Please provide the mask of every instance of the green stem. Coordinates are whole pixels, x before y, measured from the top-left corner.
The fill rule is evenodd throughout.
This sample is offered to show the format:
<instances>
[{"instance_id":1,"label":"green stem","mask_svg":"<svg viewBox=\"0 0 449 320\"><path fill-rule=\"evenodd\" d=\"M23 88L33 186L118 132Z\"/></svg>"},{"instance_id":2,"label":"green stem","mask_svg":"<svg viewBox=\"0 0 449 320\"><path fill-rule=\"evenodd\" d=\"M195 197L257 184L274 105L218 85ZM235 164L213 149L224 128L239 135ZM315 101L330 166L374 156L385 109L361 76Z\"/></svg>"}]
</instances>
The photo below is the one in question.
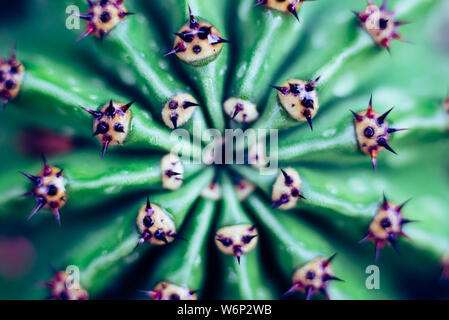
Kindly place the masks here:
<instances>
[{"instance_id":1,"label":"green stem","mask_svg":"<svg viewBox=\"0 0 449 320\"><path fill-rule=\"evenodd\" d=\"M294 217L288 212L282 213L273 211L257 195L252 195L245 201L253 213L264 227L265 236L269 238L272 247L270 251L274 255L270 258L278 264L285 280L285 292L292 286L291 276L296 269L317 257L327 258L336 252L340 253L332 262L333 274L345 280L342 282L333 281L329 286L329 293L332 299L385 299L391 295L397 296L391 284L391 276L383 272L382 286L383 290L369 290L365 285L366 276L365 267L373 263L366 258L358 256L356 264L348 249L344 249L337 245L325 236L316 232L307 224L298 217Z\"/></svg>"},{"instance_id":2,"label":"green stem","mask_svg":"<svg viewBox=\"0 0 449 320\"><path fill-rule=\"evenodd\" d=\"M234 76L229 90L228 97L236 97L249 100L257 105L268 89L274 73L279 69L287 57L298 44L306 27L303 22L299 23L290 15L261 7L255 8L253 0L233 1L232 3L235 7L234 14L237 18L237 22L233 19L231 23L235 28L235 36L238 40L238 52L239 58L234 70ZM312 20L316 10L315 3L301 7L300 13L306 21Z\"/></svg>"},{"instance_id":3,"label":"green stem","mask_svg":"<svg viewBox=\"0 0 449 320\"><path fill-rule=\"evenodd\" d=\"M168 61L173 60L183 69L202 96L205 109L207 112L211 123L214 128L220 131L224 130L225 125L222 107L222 103L224 92L224 87L229 59L229 45L225 44L219 56L213 61L205 65L195 66L181 63L177 57L170 57ZM194 0L190 1L182 0L167 0L162 3L156 2L151 6L160 15L164 17L164 22L167 28L162 29L164 33L170 30L170 33L165 35L173 39L173 33L178 31L179 28L188 21L189 17L188 7L190 6L193 14L199 19L208 21L218 29L224 38L227 38L225 27L226 4L225 0L214 1L202 0ZM173 8L178 8L179 12L184 14L172 14Z\"/></svg>"},{"instance_id":4,"label":"green stem","mask_svg":"<svg viewBox=\"0 0 449 320\"><path fill-rule=\"evenodd\" d=\"M239 264L234 256L228 256L218 251L219 262L224 273L223 280L218 291L220 299L240 299L249 300L272 299L269 288L270 284L266 280L263 274L261 262L260 242L255 249L241 257ZM222 204L222 209L217 224L218 228L228 226L242 224L253 224L240 203L235 192L233 184L226 173L221 174L221 183L223 195L226 195L226 199Z\"/></svg>"},{"instance_id":5,"label":"green stem","mask_svg":"<svg viewBox=\"0 0 449 320\"><path fill-rule=\"evenodd\" d=\"M144 288L150 290L158 283L162 281L166 281L177 285L186 287L192 290L200 290L198 294L201 295L206 277L206 272L208 263L206 253L208 239L210 239L210 231L215 212L216 204L213 200L202 199L192 212L185 226L179 234L186 238L186 241L178 241L161 255L157 259L156 264L152 269L149 279L145 281Z\"/></svg>"}]
</instances>

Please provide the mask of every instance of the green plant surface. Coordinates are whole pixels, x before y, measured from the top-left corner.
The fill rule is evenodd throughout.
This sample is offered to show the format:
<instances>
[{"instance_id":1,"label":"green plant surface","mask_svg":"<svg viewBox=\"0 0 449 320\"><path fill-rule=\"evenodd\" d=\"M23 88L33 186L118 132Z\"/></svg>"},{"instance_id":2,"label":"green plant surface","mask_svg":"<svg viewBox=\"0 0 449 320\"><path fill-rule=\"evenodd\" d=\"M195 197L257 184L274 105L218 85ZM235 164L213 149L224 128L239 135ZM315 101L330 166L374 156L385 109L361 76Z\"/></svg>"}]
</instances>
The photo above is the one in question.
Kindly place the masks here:
<instances>
[{"instance_id":1,"label":"green plant surface","mask_svg":"<svg viewBox=\"0 0 449 320\"><path fill-rule=\"evenodd\" d=\"M67 221L74 224L69 231L54 230L38 235L36 251L39 258L35 270L28 279L22 281L22 287L13 289L16 295L22 298L44 298L47 293L43 290L27 290L34 280L48 281L51 277L51 265L58 270L63 270L70 265L78 267L80 271L80 284L87 289L92 299L99 296L106 287L111 286L113 282L125 268L129 268L146 250L155 247L146 243L136 249L137 244L140 237L136 225L136 219L139 208L146 202L144 196L134 204L124 205L120 204L114 209L109 208L112 212L100 212L86 219L76 219L72 217ZM171 215L177 227L181 227L190 209L202 190L212 180L212 170L207 170L194 178L182 188L175 192L150 194L152 203L159 205ZM9 298L15 294L11 292L5 298ZM55 244L55 237L62 239ZM18 295L22 289L22 296ZM33 289L39 288L34 285Z\"/></svg>"},{"instance_id":2,"label":"green plant surface","mask_svg":"<svg viewBox=\"0 0 449 320\"><path fill-rule=\"evenodd\" d=\"M307 199L298 204L299 209L312 211L326 221L336 221L332 226L355 243L366 235L368 226L379 206L383 192L394 202L399 204L411 198L411 202L404 209L404 213L407 219L419 221L406 227L405 233L413 240L409 243L413 248L424 250L436 261L440 259L449 245L447 234L449 220L445 213L449 208L449 203L447 199L448 190L446 151L443 146L447 143L447 139L442 139L436 142L430 147L424 144L416 145L416 138L414 147L407 148L395 159L389 159L386 167L374 174L371 168L362 164L354 165L348 168L342 167L323 166L311 164L292 166L299 171L303 180L302 192ZM271 195L271 188L275 175L257 175L255 170L242 167L234 167L241 175L257 184L267 195ZM435 148L440 151L436 153L429 150ZM409 241L405 239L399 243Z\"/></svg>"},{"instance_id":3,"label":"green plant surface","mask_svg":"<svg viewBox=\"0 0 449 320\"><path fill-rule=\"evenodd\" d=\"M341 156L362 160L367 160L367 156L357 152L357 141L354 133L353 116L350 111L360 112L368 107L369 95L364 96L354 96L347 100L340 101L323 112L324 116L316 121L314 132L310 132L310 128L304 126L282 134L279 140L278 160L285 163L299 161L326 161L323 155L333 151ZM395 107L389 116L390 125L394 128L401 128L409 130L394 133L390 143L399 153L401 147L408 147L403 140L411 140L413 136L418 138L421 133L432 134L444 134L447 125L444 112L436 98L430 97L410 99L410 94L403 90L399 89L392 91L385 87L376 89L376 94L373 98L375 109L382 113L394 106ZM392 157L386 154L379 155L380 160ZM338 157L332 161L339 162Z\"/></svg>"},{"instance_id":4,"label":"green plant surface","mask_svg":"<svg viewBox=\"0 0 449 320\"><path fill-rule=\"evenodd\" d=\"M278 82L283 82L291 78L297 78L311 81L320 75L320 80L317 86L320 96L320 106L326 106L332 96L334 88L343 86L345 82L340 83L335 82L335 78L342 78L358 69L363 72L366 59L373 59L379 55L389 56L375 46L367 33L359 27L357 20L347 14L337 14L332 10L324 10L322 19L325 23L316 26L306 42L303 50L306 54L297 60L295 64L289 66L283 74L279 75ZM263 113L254 128L276 128L283 129L298 125L287 114L280 105L273 89ZM411 20L429 10L432 1L403 1L396 4L401 9L398 13L398 19L404 19ZM353 64L350 68L346 68L346 64L353 59L357 59L358 55L363 57L357 65ZM350 92L362 84L363 77L358 77L354 88L344 88ZM353 10L358 10L354 5L354 1L342 1ZM396 55L398 44L394 47L392 55ZM408 53L411 48L404 48ZM372 78L368 70L367 74ZM391 61L388 66L392 65Z\"/></svg>"},{"instance_id":5,"label":"green plant surface","mask_svg":"<svg viewBox=\"0 0 449 320\"><path fill-rule=\"evenodd\" d=\"M141 14L142 10L136 1L128 1L129 12L137 12L136 16L125 20L109 33L107 41L96 39L84 39L93 45L88 48L84 48L91 59L100 65L110 74L119 73L122 84L131 88L139 88L138 92L145 98L153 114L158 120L162 121L161 112L164 105L175 96L182 93L192 94L191 89L180 80L176 73L170 73L167 60L163 56L165 50L160 36L153 27L149 25L148 20ZM193 135L193 123L200 124L206 129L207 126L202 108L197 108L191 119L184 127ZM78 1L80 7L89 7L82 1ZM65 1L61 6L70 4L70 1Z\"/></svg>"},{"instance_id":6,"label":"green plant surface","mask_svg":"<svg viewBox=\"0 0 449 320\"><path fill-rule=\"evenodd\" d=\"M306 4L300 8L301 24L293 18L286 19L285 14L264 8L253 9L254 1L247 0L245 1L232 1L236 13L237 21L232 20L228 24L234 27L234 33L237 40L238 63L234 69L235 77L233 77L227 97L237 97L249 100L257 104L264 95L268 88L274 74L293 51L297 52L301 50L301 40L306 29L316 17L317 11L323 6ZM270 48L277 48L277 50L270 50Z\"/></svg>"},{"instance_id":7,"label":"green plant surface","mask_svg":"<svg viewBox=\"0 0 449 320\"><path fill-rule=\"evenodd\" d=\"M246 254L242 255L239 262L234 256L225 255L220 252L218 253L223 274L218 292L217 298L221 299L246 300L265 300L273 298L268 284L262 270L261 262L261 252L258 246L254 250ZM217 222L217 230L222 227L244 224L254 225L254 221L247 214L238 200L230 179L226 174L221 174L221 181L223 189L223 193L227 195L227 201L223 202L220 215Z\"/></svg>"},{"instance_id":8,"label":"green plant surface","mask_svg":"<svg viewBox=\"0 0 449 320\"><path fill-rule=\"evenodd\" d=\"M389 299L388 293L394 295L394 288L390 286L391 279L386 277L381 285L389 287L382 291L365 288L366 273L364 268L373 262L366 256L360 256L355 264L350 252L338 246L331 240L316 232L306 223L288 213L280 213L270 209L260 197L253 195L248 198L247 203L253 213L262 224L266 226L265 235L270 238L271 250L275 255L273 258L277 263L288 281L286 281L285 292L292 285L290 279L295 269L300 267L309 261L317 257L329 258L336 253L338 254L332 262L335 277L336 276L345 282L333 281L329 288L329 295L334 299L340 300L345 299Z\"/></svg>"},{"instance_id":9,"label":"green plant surface","mask_svg":"<svg viewBox=\"0 0 449 320\"><path fill-rule=\"evenodd\" d=\"M210 23L216 27L224 38L228 38L226 31L225 25L228 9L226 0L209 1L207 0L195 0L191 1L181 0L170 0L153 3L150 7L151 12L161 17L158 18L166 21L160 25L166 26L160 31L171 45L173 38L173 33L178 32L180 27L189 21L189 5L194 16L199 20L204 20ZM203 65L197 66L182 63L181 67L188 75L190 81L195 84L203 99L204 105L208 113L212 126L219 131L223 131L225 127L224 117L222 110L222 101L224 97L224 87L229 60L229 51L228 44L225 44L221 52L216 59ZM176 8L178 12L174 15L172 8ZM178 59L175 57L170 57L169 59Z\"/></svg>"},{"instance_id":10,"label":"green plant surface","mask_svg":"<svg viewBox=\"0 0 449 320\"><path fill-rule=\"evenodd\" d=\"M144 280L142 287L147 290L152 290L157 283L164 281L185 287L194 291L204 287L208 262L207 255L207 242L210 238L211 228L216 208L216 202L209 199L201 199L195 208L195 212L191 212L193 216L188 219L187 225L183 226L181 233L186 240L172 247L157 258L149 278ZM173 263L173 261L180 259L181 262ZM196 294L203 296L202 291ZM140 295L141 299L145 295Z\"/></svg>"},{"instance_id":11,"label":"green plant surface","mask_svg":"<svg viewBox=\"0 0 449 320\"><path fill-rule=\"evenodd\" d=\"M76 130L77 135L84 136L91 135L93 117L79 107L95 109L107 103L112 99L118 102L127 103L133 100L129 98L124 98L108 90L102 80L86 77L87 71L82 72L79 68L77 73L63 65L54 63L43 56L31 56L30 60L34 62L27 63L28 59L24 57L27 68L20 99L22 114L38 113L44 119L42 126L53 128L62 124L55 122L54 117L63 118L66 125L70 126ZM143 147L169 151L178 141L175 136L171 135L169 129L155 123L149 113L134 103L132 111L131 129L125 143L138 149ZM192 153L198 155L199 150L182 141L188 151L192 147ZM54 78L53 74L69 74L70 76L59 79ZM35 103L36 99L40 101L39 105Z\"/></svg>"},{"instance_id":12,"label":"green plant surface","mask_svg":"<svg viewBox=\"0 0 449 320\"><path fill-rule=\"evenodd\" d=\"M396 12L391 21L411 22L396 28L403 41L392 41L388 51L377 44L353 11L363 12L366 1L340 0L305 1L298 11L299 23L293 15L275 11L250 0L125 0L112 5L133 14L125 15L101 39L92 34L77 41L92 21L87 12L100 1L59 1L46 4L36 0L16 0L2 6L0 14L0 51L7 60L0 59L0 103L8 101L0 118L0 299L49 299L49 287L44 284L57 272L74 265L80 272L79 281L91 299L149 299L157 283L167 281L194 291L199 299L239 300L306 299L305 293L283 296L292 286L293 272L318 257L328 258L337 253L330 263L333 275L345 281L327 281L325 287L331 299L354 300L391 299L448 299L443 270L449 270L449 213L448 111L449 44L447 40L449 0L397 0L386 7ZM278 141L267 139L267 157L274 170L267 172L248 163L254 155L244 154L245 164L197 161L204 157L205 133L220 135L233 128L269 129L278 132ZM184 63L176 53L164 56L174 48L175 34L190 18L189 9L196 20L210 22L227 41L219 54L193 64ZM47 207L26 222L39 196L20 197L34 187L19 171L36 175L43 167L38 148L44 147L48 164L63 169L68 203L59 208L62 224L59 229ZM102 160L102 144L93 135L96 118L81 108L98 110L111 101L125 103L133 101L129 131L120 147L111 145ZM395 152L379 149L377 170L373 170L370 156L360 151L353 114L367 109L371 95L374 110L382 114L394 107L385 122L376 122L379 128L408 129L392 133L387 142ZM274 88L291 78L313 81L318 78L316 88L319 104L311 129L306 121L296 121L285 111ZM359 243L368 234L371 223L381 209L384 195L392 204L405 204L400 214L414 223L400 224L405 235L396 233L399 255L387 242L376 261L376 246L370 241ZM139 227L146 222L135 218L148 199L173 221L178 237L166 245L151 245ZM173 131L163 122L162 111L166 103L182 92L189 94L200 104L180 131ZM292 187L280 169L297 170L301 183L296 193L304 196L291 210L274 209L272 194L276 179L284 177L284 188ZM226 115L222 106L230 96L248 100L255 104L260 116L251 124L238 124ZM17 59L25 68L18 97L10 97L5 78L15 75L8 59L16 41ZM242 224L253 226L240 229L258 234L247 241L236 231L242 241L238 249L224 243L217 237L219 229ZM183 173L161 167L161 158L172 152L180 155ZM367 288L368 266L377 266L380 271L380 291ZM71 29L67 23L78 17L65 10L74 3L80 10L80 28ZM234 153L253 149L253 141L235 139ZM174 190L163 189L163 180L174 176L181 186ZM249 252L239 251L250 242L257 243ZM111 0L104 0L102 7L112 11ZM311 299L324 300L326 295L314 294ZM180 133L189 134L191 139L182 139ZM267 137L268 131L259 133L259 138ZM379 7L382 0L372 0Z\"/></svg>"},{"instance_id":13,"label":"green plant surface","mask_svg":"<svg viewBox=\"0 0 449 320\"><path fill-rule=\"evenodd\" d=\"M66 173L64 176L67 183L66 187L68 196L71 200L64 209L72 212L78 210L104 202L113 197L149 190L157 190L162 188L161 180L160 157L156 156L144 158L133 156L126 157L115 155L103 160L101 165L91 165L98 161L98 153L78 152L55 159L50 159L51 164L63 169ZM11 218L23 219L15 213L30 210L30 204L35 202L20 196L26 192L32 190L33 186L26 178L19 175L18 170L31 174L35 174L41 170L43 163L26 167L11 165L10 170L4 173L0 180L1 206L0 215ZM188 179L199 172L203 167L199 165L185 164L184 177ZM14 184L9 183L14 180Z\"/></svg>"}]
</instances>

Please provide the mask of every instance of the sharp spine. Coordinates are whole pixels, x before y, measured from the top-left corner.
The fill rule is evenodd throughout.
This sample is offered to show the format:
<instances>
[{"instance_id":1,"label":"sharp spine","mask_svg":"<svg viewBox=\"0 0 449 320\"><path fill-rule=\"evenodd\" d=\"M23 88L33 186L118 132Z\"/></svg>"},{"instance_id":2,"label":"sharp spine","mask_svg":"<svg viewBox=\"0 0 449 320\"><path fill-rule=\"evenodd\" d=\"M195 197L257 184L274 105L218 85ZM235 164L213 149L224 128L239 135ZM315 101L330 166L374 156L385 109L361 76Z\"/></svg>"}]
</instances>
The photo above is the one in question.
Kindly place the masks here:
<instances>
[{"instance_id":1,"label":"sharp spine","mask_svg":"<svg viewBox=\"0 0 449 320\"><path fill-rule=\"evenodd\" d=\"M164 57L166 57L173 54L180 52L184 52L186 49L183 43L179 43L176 47L164 55Z\"/></svg>"},{"instance_id":2,"label":"sharp spine","mask_svg":"<svg viewBox=\"0 0 449 320\"><path fill-rule=\"evenodd\" d=\"M125 112L135 103L135 100L132 101L125 105L121 107L121 109L124 113Z\"/></svg>"},{"instance_id":3,"label":"sharp spine","mask_svg":"<svg viewBox=\"0 0 449 320\"><path fill-rule=\"evenodd\" d=\"M201 106L197 103L192 102L188 101L185 101L182 106L183 106L184 110L185 109L192 107Z\"/></svg>"},{"instance_id":4,"label":"sharp spine","mask_svg":"<svg viewBox=\"0 0 449 320\"><path fill-rule=\"evenodd\" d=\"M361 121L363 120L363 117L358 114L352 110L349 111L354 115L354 117L355 119L360 122Z\"/></svg>"},{"instance_id":5,"label":"sharp spine","mask_svg":"<svg viewBox=\"0 0 449 320\"><path fill-rule=\"evenodd\" d=\"M285 180L285 184L287 185L291 185L293 183L293 179L284 171L286 170L281 169L281 171L283 175Z\"/></svg>"},{"instance_id":6,"label":"sharp spine","mask_svg":"<svg viewBox=\"0 0 449 320\"><path fill-rule=\"evenodd\" d=\"M323 267L325 267L329 265L335 257L336 257L337 253L334 253L333 255L328 258L328 259L323 262Z\"/></svg>"},{"instance_id":7,"label":"sharp spine","mask_svg":"<svg viewBox=\"0 0 449 320\"><path fill-rule=\"evenodd\" d=\"M102 112L100 112L89 109L86 108L81 106L80 108L81 108L85 111L92 115L93 116L97 118L101 118L103 116Z\"/></svg>"},{"instance_id":8,"label":"sharp spine","mask_svg":"<svg viewBox=\"0 0 449 320\"><path fill-rule=\"evenodd\" d=\"M304 115L306 118L311 130L313 131L313 124L311 115L309 110L305 110L304 113Z\"/></svg>"},{"instance_id":9,"label":"sharp spine","mask_svg":"<svg viewBox=\"0 0 449 320\"><path fill-rule=\"evenodd\" d=\"M313 292L313 287L309 286L307 289L306 300L310 300Z\"/></svg>"},{"instance_id":10,"label":"sharp spine","mask_svg":"<svg viewBox=\"0 0 449 320\"><path fill-rule=\"evenodd\" d=\"M42 207L46 204L46 201L42 198L41 198L37 200L37 204L36 205L32 211L27 218L27 221L29 221L33 216L39 212Z\"/></svg>"},{"instance_id":11,"label":"sharp spine","mask_svg":"<svg viewBox=\"0 0 449 320\"><path fill-rule=\"evenodd\" d=\"M237 246L235 247L234 248L234 253L236 257L238 264L240 264L240 261L242 252L241 247Z\"/></svg>"},{"instance_id":12,"label":"sharp spine","mask_svg":"<svg viewBox=\"0 0 449 320\"><path fill-rule=\"evenodd\" d=\"M286 95L284 94L288 94L289 90L289 89L285 87L281 87L272 85L269 86L277 90L283 94Z\"/></svg>"},{"instance_id":13,"label":"sharp spine","mask_svg":"<svg viewBox=\"0 0 449 320\"><path fill-rule=\"evenodd\" d=\"M191 29L195 29L199 27L199 25L197 21L192 13L190 6L188 6L190 21L190 27Z\"/></svg>"},{"instance_id":14,"label":"sharp spine","mask_svg":"<svg viewBox=\"0 0 449 320\"><path fill-rule=\"evenodd\" d=\"M94 32L95 29L91 24L86 30L77 40L78 41L80 41L91 34L93 32Z\"/></svg>"},{"instance_id":15,"label":"sharp spine","mask_svg":"<svg viewBox=\"0 0 449 320\"><path fill-rule=\"evenodd\" d=\"M370 150L370 155L372 160L372 164L374 171L375 172L376 172L377 166L377 151L375 149L371 149L373 150Z\"/></svg>"},{"instance_id":16,"label":"sharp spine","mask_svg":"<svg viewBox=\"0 0 449 320\"><path fill-rule=\"evenodd\" d=\"M391 109L390 109L379 117L377 120L378 124L381 125L383 124L386 118L389 114L394 108L393 106Z\"/></svg>"},{"instance_id":17,"label":"sharp spine","mask_svg":"<svg viewBox=\"0 0 449 320\"><path fill-rule=\"evenodd\" d=\"M267 1L268 0L260 0L252 6L254 6L254 7L262 5L265 5Z\"/></svg>"},{"instance_id":18,"label":"sharp spine","mask_svg":"<svg viewBox=\"0 0 449 320\"><path fill-rule=\"evenodd\" d=\"M298 289L299 285L300 284L294 284L293 286L282 295L282 299L283 298L287 297L293 294Z\"/></svg>"},{"instance_id":19,"label":"sharp spine","mask_svg":"<svg viewBox=\"0 0 449 320\"><path fill-rule=\"evenodd\" d=\"M108 139L104 139L103 142L103 148L102 155L102 159L104 159L104 157L108 148L109 144L110 144L110 140Z\"/></svg>"},{"instance_id":20,"label":"sharp spine","mask_svg":"<svg viewBox=\"0 0 449 320\"><path fill-rule=\"evenodd\" d=\"M149 196L147 196L146 208L145 208L147 215L152 215L154 212L154 210L151 205L149 198Z\"/></svg>"},{"instance_id":21,"label":"sharp spine","mask_svg":"<svg viewBox=\"0 0 449 320\"><path fill-rule=\"evenodd\" d=\"M21 171L18 171L18 172L26 177L30 180L36 185L39 185L41 182L41 178L31 175Z\"/></svg>"},{"instance_id":22,"label":"sharp spine","mask_svg":"<svg viewBox=\"0 0 449 320\"><path fill-rule=\"evenodd\" d=\"M328 274L326 274L324 275L322 280L325 281L329 281L333 280L338 281L345 281L335 276Z\"/></svg>"},{"instance_id":23,"label":"sharp spine","mask_svg":"<svg viewBox=\"0 0 449 320\"><path fill-rule=\"evenodd\" d=\"M409 199L407 200L400 205L396 208L396 211L401 212L401 211L403 208L411 199Z\"/></svg>"},{"instance_id":24,"label":"sharp spine","mask_svg":"<svg viewBox=\"0 0 449 320\"><path fill-rule=\"evenodd\" d=\"M387 150L397 155L397 153L389 146L388 142L384 139L378 139L378 144Z\"/></svg>"},{"instance_id":25,"label":"sharp spine","mask_svg":"<svg viewBox=\"0 0 449 320\"><path fill-rule=\"evenodd\" d=\"M177 125L178 115L176 114L172 114L174 115L171 115L170 119L173 125L174 129L177 129Z\"/></svg>"}]
</instances>

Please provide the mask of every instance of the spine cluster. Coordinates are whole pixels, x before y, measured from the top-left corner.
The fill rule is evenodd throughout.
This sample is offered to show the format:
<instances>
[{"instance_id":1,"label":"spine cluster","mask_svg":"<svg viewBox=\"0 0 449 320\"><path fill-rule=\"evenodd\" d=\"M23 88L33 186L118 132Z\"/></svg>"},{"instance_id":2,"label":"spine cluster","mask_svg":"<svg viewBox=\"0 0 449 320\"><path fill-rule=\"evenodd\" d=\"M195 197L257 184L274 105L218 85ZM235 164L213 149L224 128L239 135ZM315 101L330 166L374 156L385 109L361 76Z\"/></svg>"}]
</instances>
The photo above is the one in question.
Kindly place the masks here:
<instances>
[{"instance_id":1,"label":"spine cluster","mask_svg":"<svg viewBox=\"0 0 449 320\"><path fill-rule=\"evenodd\" d=\"M216 233L215 242L219 250L223 253L227 255L234 255L240 264L240 258L242 254L246 254L253 250L256 246L258 241L257 240L258 234L257 230L254 226L247 224L240 225L236 225L224 227L219 229Z\"/></svg>"},{"instance_id":2,"label":"spine cluster","mask_svg":"<svg viewBox=\"0 0 449 320\"><path fill-rule=\"evenodd\" d=\"M334 276L331 266L331 262L335 256L335 254L327 259L319 257L309 262L295 271L292 278L293 285L283 296L287 296L297 291L301 292L306 295L306 300L310 300L313 295L319 293L324 294L326 298L330 300L327 290L327 286L331 280L335 280L342 281L342 280Z\"/></svg>"},{"instance_id":3,"label":"spine cluster","mask_svg":"<svg viewBox=\"0 0 449 320\"><path fill-rule=\"evenodd\" d=\"M211 24L205 21L198 21L194 16L189 7L190 21L183 26L181 28L175 35L176 35L174 42L173 49L166 54L165 56L176 54L178 58L187 63L195 65L203 65L215 59L221 51L224 43L228 42L227 40L223 39L219 31Z\"/></svg>"},{"instance_id":4,"label":"spine cluster","mask_svg":"<svg viewBox=\"0 0 449 320\"><path fill-rule=\"evenodd\" d=\"M86 20L86 31L77 39L80 40L90 35L92 35L101 39L121 22L127 16L134 13L128 12L122 0L100 0L96 2L91 0L87 0L89 6L88 13L79 15L81 18Z\"/></svg>"},{"instance_id":5,"label":"spine cluster","mask_svg":"<svg viewBox=\"0 0 449 320\"><path fill-rule=\"evenodd\" d=\"M136 221L138 229L141 234L141 237L137 244L136 248L143 244L146 241L151 244L160 245L165 245L171 242L176 238L181 238L176 233L176 227L174 222L164 210L158 206L150 203L149 198L147 198L147 203L140 208Z\"/></svg>"},{"instance_id":6,"label":"spine cluster","mask_svg":"<svg viewBox=\"0 0 449 320\"><path fill-rule=\"evenodd\" d=\"M354 122L357 140L361 151L371 156L373 168L376 170L376 161L378 153L383 150L387 150L395 154L397 153L389 146L389 142L392 133L406 129L400 129L390 128L388 123L386 120L387 117L393 109L392 108L382 114L377 113L373 108L372 99L372 95L369 102L368 109L365 110L358 113L351 111L355 117Z\"/></svg>"},{"instance_id":7,"label":"spine cluster","mask_svg":"<svg viewBox=\"0 0 449 320\"><path fill-rule=\"evenodd\" d=\"M49 166L44 156L43 158L44 166L42 170L35 176L19 171L23 175L29 179L33 183L34 187L32 191L25 193L24 196L34 196L36 200L36 206L28 216L28 220L30 219L43 208L50 209L53 213L59 225L61 224L59 209L65 205L67 199L65 185L66 187L66 181L63 175L63 170L53 166Z\"/></svg>"},{"instance_id":8,"label":"spine cluster","mask_svg":"<svg viewBox=\"0 0 449 320\"><path fill-rule=\"evenodd\" d=\"M17 60L16 55L15 48L8 60L3 59L3 57L0 57L0 104L2 104L2 108L4 109L7 103L18 96L20 90L25 69L23 65Z\"/></svg>"},{"instance_id":9,"label":"spine cluster","mask_svg":"<svg viewBox=\"0 0 449 320\"><path fill-rule=\"evenodd\" d=\"M87 109L83 107L81 108L94 117L93 132L94 130L93 136L96 136L103 146L102 158L104 156L109 146L115 146L123 144L128 135L131 119L131 113L129 109L133 105L134 101L126 104L111 101L107 104L106 104L98 111Z\"/></svg>"},{"instance_id":10,"label":"spine cluster","mask_svg":"<svg viewBox=\"0 0 449 320\"><path fill-rule=\"evenodd\" d=\"M404 22L394 20L394 12L391 12L386 9L387 0L384 0L383 4L379 7L368 0L368 5L363 12L354 12L358 18L362 26L371 36L377 45L390 51L390 46L393 40L405 40L398 33L397 27L406 23Z\"/></svg>"},{"instance_id":11,"label":"spine cluster","mask_svg":"<svg viewBox=\"0 0 449 320\"><path fill-rule=\"evenodd\" d=\"M315 87L320 78L320 77L311 82L295 79L291 79L287 81L280 86L271 86L279 91L278 96L280 103L287 113L294 119L298 121L307 121L311 129L313 130L312 120L315 116L319 108L318 96Z\"/></svg>"},{"instance_id":12,"label":"spine cluster","mask_svg":"<svg viewBox=\"0 0 449 320\"><path fill-rule=\"evenodd\" d=\"M154 300L197 300L196 292L188 288L177 285L169 282L164 281L158 283L153 290L149 291L143 291L144 295L145 294Z\"/></svg>"},{"instance_id":13,"label":"spine cluster","mask_svg":"<svg viewBox=\"0 0 449 320\"><path fill-rule=\"evenodd\" d=\"M378 258L381 250L386 244L390 244L399 254L399 250L397 244L397 238L400 236L406 236L402 229L404 225L413 221L404 218L401 212L402 209L407 202L400 205L396 205L388 201L386 197L384 196L383 202L371 223L369 227L369 234L360 242L370 241L374 243L376 248L376 261Z\"/></svg>"},{"instance_id":14,"label":"spine cluster","mask_svg":"<svg viewBox=\"0 0 449 320\"><path fill-rule=\"evenodd\" d=\"M273 186L272 193L272 208L278 208L282 210L287 210L295 207L297 204L299 198L305 199L305 197L301 194L300 190L302 183L301 179L298 172L292 168L287 168L285 169L281 169L281 172L278 176Z\"/></svg>"}]
</instances>

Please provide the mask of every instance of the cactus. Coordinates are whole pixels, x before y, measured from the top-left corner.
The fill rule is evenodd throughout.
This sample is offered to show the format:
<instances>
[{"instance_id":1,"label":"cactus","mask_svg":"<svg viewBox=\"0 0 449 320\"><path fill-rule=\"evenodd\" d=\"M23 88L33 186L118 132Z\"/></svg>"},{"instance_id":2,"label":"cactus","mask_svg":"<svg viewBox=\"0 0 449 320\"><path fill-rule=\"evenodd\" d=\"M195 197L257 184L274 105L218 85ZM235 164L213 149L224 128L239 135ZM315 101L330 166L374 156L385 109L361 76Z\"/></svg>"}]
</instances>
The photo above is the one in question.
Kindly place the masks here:
<instances>
[{"instance_id":1,"label":"cactus","mask_svg":"<svg viewBox=\"0 0 449 320\"><path fill-rule=\"evenodd\" d=\"M399 0L391 4L379 1L235 0L121 0L75 1L61 0L42 7L38 1L28 1L18 14L0 19L0 49L9 53L0 60L0 158L0 299L50 299L73 300L119 298L166 300L229 299L382 299L448 298L449 265L448 100L448 44L443 41L448 1ZM225 129L276 129L280 137L263 144L237 138L230 151ZM370 267L380 268L380 289L367 288ZM244 152L243 164L228 160L228 151L234 155ZM178 132L189 134L193 139L179 139ZM18 10L11 1L5 12ZM259 132L259 138L268 138L270 131ZM210 149L210 136L219 136ZM43 14L55 17L42 23Z\"/></svg>"}]
</instances>

